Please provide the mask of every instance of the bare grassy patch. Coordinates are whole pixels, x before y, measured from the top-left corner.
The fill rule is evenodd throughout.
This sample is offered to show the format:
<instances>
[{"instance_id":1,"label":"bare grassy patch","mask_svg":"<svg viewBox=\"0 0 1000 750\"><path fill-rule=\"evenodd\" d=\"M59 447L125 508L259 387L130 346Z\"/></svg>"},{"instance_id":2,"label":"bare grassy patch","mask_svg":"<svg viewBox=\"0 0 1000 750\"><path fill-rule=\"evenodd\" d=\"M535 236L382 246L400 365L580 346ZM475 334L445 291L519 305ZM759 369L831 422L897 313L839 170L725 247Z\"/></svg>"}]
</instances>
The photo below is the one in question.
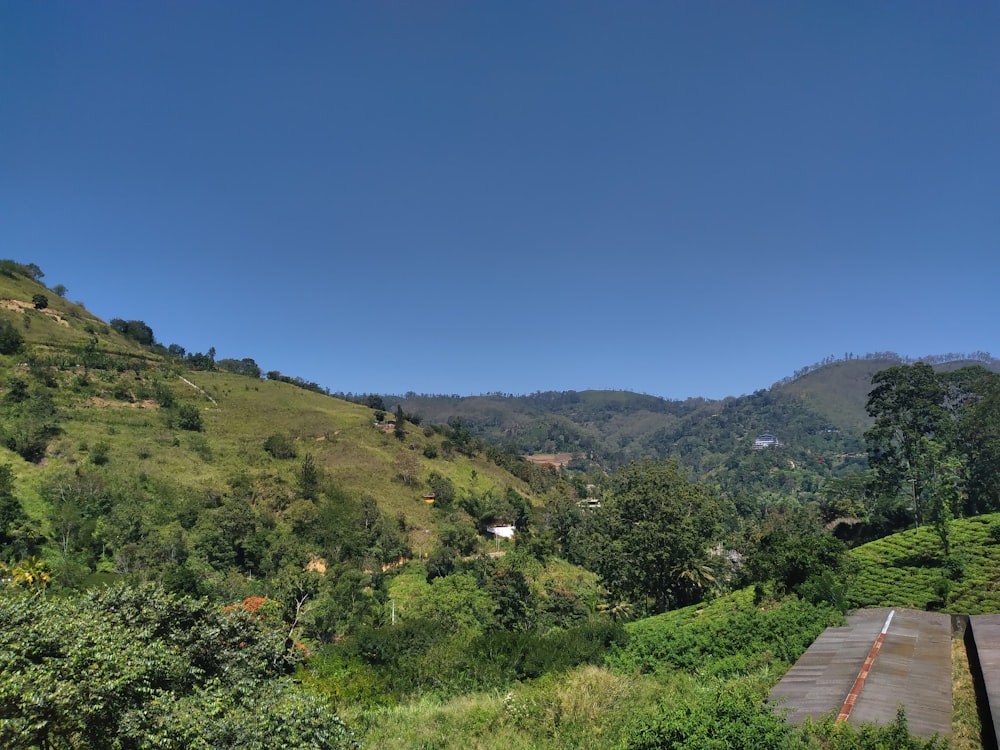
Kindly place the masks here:
<instances>
[{"instance_id":1,"label":"bare grassy patch","mask_svg":"<svg viewBox=\"0 0 1000 750\"><path fill-rule=\"evenodd\" d=\"M954 750L977 750L982 747L982 727L978 712L975 689L967 652L962 638L952 638L952 685L953 715L952 734L950 747Z\"/></svg>"}]
</instances>

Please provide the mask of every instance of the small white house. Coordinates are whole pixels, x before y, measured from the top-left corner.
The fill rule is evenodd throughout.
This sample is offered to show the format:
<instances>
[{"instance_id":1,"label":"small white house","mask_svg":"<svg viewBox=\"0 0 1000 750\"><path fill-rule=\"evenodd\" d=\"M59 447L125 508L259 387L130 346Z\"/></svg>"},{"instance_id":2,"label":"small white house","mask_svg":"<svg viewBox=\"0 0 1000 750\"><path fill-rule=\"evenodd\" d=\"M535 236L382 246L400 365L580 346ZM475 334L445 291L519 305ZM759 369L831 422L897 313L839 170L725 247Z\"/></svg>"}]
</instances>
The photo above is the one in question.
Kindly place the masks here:
<instances>
[{"instance_id":1,"label":"small white house","mask_svg":"<svg viewBox=\"0 0 1000 750\"><path fill-rule=\"evenodd\" d=\"M509 539L513 538L515 534L515 529L514 525L506 524L502 524L500 525L489 526L485 529L494 535L494 536Z\"/></svg>"}]
</instances>

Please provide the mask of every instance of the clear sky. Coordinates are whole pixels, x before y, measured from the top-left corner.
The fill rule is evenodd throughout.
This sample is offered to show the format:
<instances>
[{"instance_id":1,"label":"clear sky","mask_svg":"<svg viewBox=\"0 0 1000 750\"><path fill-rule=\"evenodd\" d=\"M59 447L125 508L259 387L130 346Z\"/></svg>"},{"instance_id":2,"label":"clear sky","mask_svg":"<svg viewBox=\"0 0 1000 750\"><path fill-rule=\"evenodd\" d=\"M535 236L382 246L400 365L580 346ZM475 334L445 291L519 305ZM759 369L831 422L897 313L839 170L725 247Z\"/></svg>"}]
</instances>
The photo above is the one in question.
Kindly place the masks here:
<instances>
[{"instance_id":1,"label":"clear sky","mask_svg":"<svg viewBox=\"0 0 1000 750\"><path fill-rule=\"evenodd\" d=\"M994 0L733 2L351 1L171 0L167 2L4 0L0 5L0 256L41 266L48 286L60 284L99 317L145 320L160 342L240 358L344 392L469 394L598 388L628 389L673 398L734 396L758 390L826 356L889 350L910 356L982 350L1000 354L1000 4Z\"/></svg>"}]
</instances>

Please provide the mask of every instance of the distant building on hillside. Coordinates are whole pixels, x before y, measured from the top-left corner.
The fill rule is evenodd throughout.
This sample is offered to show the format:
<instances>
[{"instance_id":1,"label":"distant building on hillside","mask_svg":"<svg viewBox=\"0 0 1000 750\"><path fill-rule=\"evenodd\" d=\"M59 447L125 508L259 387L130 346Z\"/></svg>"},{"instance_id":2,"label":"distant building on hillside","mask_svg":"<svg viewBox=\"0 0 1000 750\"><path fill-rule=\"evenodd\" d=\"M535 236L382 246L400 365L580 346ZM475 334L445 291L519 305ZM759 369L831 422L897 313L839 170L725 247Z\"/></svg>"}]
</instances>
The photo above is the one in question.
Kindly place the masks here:
<instances>
[{"instance_id":1,"label":"distant building on hillside","mask_svg":"<svg viewBox=\"0 0 1000 750\"><path fill-rule=\"evenodd\" d=\"M755 440L752 447L755 450L762 450L774 447L780 447L784 444L772 434L760 434Z\"/></svg>"}]
</instances>

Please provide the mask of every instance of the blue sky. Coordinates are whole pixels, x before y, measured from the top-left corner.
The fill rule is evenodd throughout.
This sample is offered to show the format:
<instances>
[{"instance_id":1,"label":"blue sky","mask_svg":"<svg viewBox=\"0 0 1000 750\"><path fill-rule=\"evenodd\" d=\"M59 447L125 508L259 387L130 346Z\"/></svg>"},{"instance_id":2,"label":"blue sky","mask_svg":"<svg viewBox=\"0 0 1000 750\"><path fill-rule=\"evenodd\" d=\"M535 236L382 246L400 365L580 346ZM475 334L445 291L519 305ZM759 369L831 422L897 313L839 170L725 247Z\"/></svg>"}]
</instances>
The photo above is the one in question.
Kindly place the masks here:
<instances>
[{"instance_id":1,"label":"blue sky","mask_svg":"<svg viewBox=\"0 0 1000 750\"><path fill-rule=\"evenodd\" d=\"M983 0L960 2L332 2L185 1L153 3L8 0L0 5L0 256L33 263L101 318L144 319L160 342L242 359L343 392L467 394L616 387L674 398L738 395L756 391L826 356L889 350L910 356L982 350L998 355L1000 241L1000 4Z\"/></svg>"}]
</instances>

